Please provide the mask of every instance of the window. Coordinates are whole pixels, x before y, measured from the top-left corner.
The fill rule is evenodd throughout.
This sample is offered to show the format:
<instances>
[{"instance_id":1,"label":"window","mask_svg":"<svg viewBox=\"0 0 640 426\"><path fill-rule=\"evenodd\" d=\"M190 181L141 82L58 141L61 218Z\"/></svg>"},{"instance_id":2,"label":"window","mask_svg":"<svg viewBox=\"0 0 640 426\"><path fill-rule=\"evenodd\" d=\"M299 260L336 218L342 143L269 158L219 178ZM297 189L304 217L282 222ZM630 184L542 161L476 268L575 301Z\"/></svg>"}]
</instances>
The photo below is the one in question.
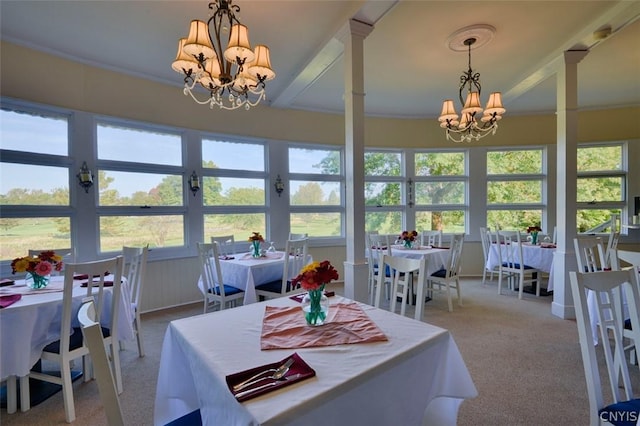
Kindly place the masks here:
<instances>
[{"instance_id":1,"label":"window","mask_svg":"<svg viewBox=\"0 0 640 426\"><path fill-rule=\"evenodd\" d=\"M365 186L364 190L365 208L365 231L377 231L382 234L400 233L403 228L406 207L403 196L405 177L403 170L403 157L401 151L366 150L364 159Z\"/></svg>"},{"instance_id":2,"label":"window","mask_svg":"<svg viewBox=\"0 0 640 426\"><path fill-rule=\"evenodd\" d=\"M0 112L0 158L0 205L2 209L2 216L0 220L0 259L7 260L26 255L29 249L71 247L71 196L69 188L71 162L68 157L69 145L69 116L64 114L51 111L27 108L3 108Z\"/></svg>"},{"instance_id":3,"label":"window","mask_svg":"<svg viewBox=\"0 0 640 426\"><path fill-rule=\"evenodd\" d=\"M96 184L98 193L98 209L99 251L104 252L118 251L125 245L131 246L148 245L152 248L181 247L185 245L184 172L182 168L182 139L180 134L103 120L97 123L97 141L98 175Z\"/></svg>"},{"instance_id":4,"label":"window","mask_svg":"<svg viewBox=\"0 0 640 426\"><path fill-rule=\"evenodd\" d=\"M543 202L544 198L544 149L514 149L512 150L491 150L487 152L487 226L494 228L522 230L534 225L542 226L542 216L545 206Z\"/></svg>"},{"instance_id":5,"label":"window","mask_svg":"<svg viewBox=\"0 0 640 426\"><path fill-rule=\"evenodd\" d=\"M415 203L416 211L415 216L416 230L441 230L448 233L460 233L465 232L465 216L468 209L466 198L468 180L466 162L466 152L462 151L454 152L419 152L414 155L415 173Z\"/></svg>"},{"instance_id":6,"label":"window","mask_svg":"<svg viewBox=\"0 0 640 426\"><path fill-rule=\"evenodd\" d=\"M614 144L582 145L578 147L577 158L577 232L582 233L601 233L610 232L612 217L619 219L626 206L626 190L627 174L625 162L626 154L626 145L619 143ZM619 224L615 228L620 229Z\"/></svg>"},{"instance_id":7,"label":"window","mask_svg":"<svg viewBox=\"0 0 640 426\"><path fill-rule=\"evenodd\" d=\"M209 241L212 236L227 235L234 235L235 241L246 241L253 231L266 235L266 222L267 202L265 189L267 176L266 171L266 149L265 144L205 138L202 141L202 164L203 168L202 191L204 210L204 241Z\"/></svg>"},{"instance_id":8,"label":"window","mask_svg":"<svg viewBox=\"0 0 640 426\"><path fill-rule=\"evenodd\" d=\"M343 162L341 149L320 147L302 147L293 145L288 148L288 154L290 221L290 233L307 233L310 238L319 238L340 237L344 235L343 180Z\"/></svg>"}]
</instances>

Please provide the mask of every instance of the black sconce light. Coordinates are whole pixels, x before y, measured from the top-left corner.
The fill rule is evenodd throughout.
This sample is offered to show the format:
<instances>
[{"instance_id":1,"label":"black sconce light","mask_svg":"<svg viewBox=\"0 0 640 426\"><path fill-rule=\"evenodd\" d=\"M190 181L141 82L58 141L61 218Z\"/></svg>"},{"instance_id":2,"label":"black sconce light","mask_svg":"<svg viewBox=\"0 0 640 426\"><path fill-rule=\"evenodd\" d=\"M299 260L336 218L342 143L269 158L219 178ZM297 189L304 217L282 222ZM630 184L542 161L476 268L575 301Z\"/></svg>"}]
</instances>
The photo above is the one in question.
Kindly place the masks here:
<instances>
[{"instance_id":1,"label":"black sconce light","mask_svg":"<svg viewBox=\"0 0 640 426\"><path fill-rule=\"evenodd\" d=\"M82 165L79 172L76 176L77 176L79 185L84 188L85 192L88 193L89 189L93 184L93 174L87 165L86 160Z\"/></svg>"},{"instance_id":2,"label":"black sconce light","mask_svg":"<svg viewBox=\"0 0 640 426\"><path fill-rule=\"evenodd\" d=\"M199 178L194 170L193 172L189 178L189 187L195 197L196 193L200 190L200 185Z\"/></svg>"},{"instance_id":3,"label":"black sconce light","mask_svg":"<svg viewBox=\"0 0 640 426\"><path fill-rule=\"evenodd\" d=\"M275 190L280 198L281 194L284 190L284 184L279 174L278 174L274 184Z\"/></svg>"}]
</instances>

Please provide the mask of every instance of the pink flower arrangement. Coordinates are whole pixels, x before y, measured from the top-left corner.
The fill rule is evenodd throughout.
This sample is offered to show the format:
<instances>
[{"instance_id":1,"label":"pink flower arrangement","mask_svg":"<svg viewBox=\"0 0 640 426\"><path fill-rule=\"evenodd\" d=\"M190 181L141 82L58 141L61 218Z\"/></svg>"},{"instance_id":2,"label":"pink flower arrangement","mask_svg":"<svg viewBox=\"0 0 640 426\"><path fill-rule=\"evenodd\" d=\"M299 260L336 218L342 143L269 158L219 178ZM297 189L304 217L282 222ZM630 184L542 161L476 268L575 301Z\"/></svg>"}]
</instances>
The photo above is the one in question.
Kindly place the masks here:
<instances>
[{"instance_id":1,"label":"pink flower arrangement","mask_svg":"<svg viewBox=\"0 0 640 426\"><path fill-rule=\"evenodd\" d=\"M49 275L53 270L57 271L61 271L63 266L62 257L58 255L56 255L54 251L43 251L36 257L27 256L14 259L11 264L12 273L18 273L27 272L41 276Z\"/></svg>"},{"instance_id":2,"label":"pink flower arrangement","mask_svg":"<svg viewBox=\"0 0 640 426\"><path fill-rule=\"evenodd\" d=\"M337 280L339 277L338 273L327 259L323 261L311 263L302 268L298 276L295 277L291 282L294 287L299 284L304 289L308 291L318 290L333 280Z\"/></svg>"}]
</instances>

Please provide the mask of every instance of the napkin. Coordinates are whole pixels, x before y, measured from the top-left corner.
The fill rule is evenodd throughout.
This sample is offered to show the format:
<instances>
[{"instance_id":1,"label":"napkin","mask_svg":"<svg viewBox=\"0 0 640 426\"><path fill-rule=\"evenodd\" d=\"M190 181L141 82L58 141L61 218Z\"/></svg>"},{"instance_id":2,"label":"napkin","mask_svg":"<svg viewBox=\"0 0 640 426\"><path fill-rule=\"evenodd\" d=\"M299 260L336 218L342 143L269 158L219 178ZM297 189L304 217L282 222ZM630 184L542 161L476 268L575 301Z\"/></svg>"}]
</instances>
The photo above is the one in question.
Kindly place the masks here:
<instances>
[{"instance_id":1,"label":"napkin","mask_svg":"<svg viewBox=\"0 0 640 426\"><path fill-rule=\"evenodd\" d=\"M556 245L551 243L542 243L541 246L543 248L556 248Z\"/></svg>"},{"instance_id":2,"label":"napkin","mask_svg":"<svg viewBox=\"0 0 640 426\"><path fill-rule=\"evenodd\" d=\"M0 280L0 287L2 287L12 285L14 284L14 280L8 279L4 279Z\"/></svg>"},{"instance_id":3,"label":"napkin","mask_svg":"<svg viewBox=\"0 0 640 426\"><path fill-rule=\"evenodd\" d=\"M105 279L103 286L105 287L109 287L113 286L113 281L106 281ZM86 281L81 283L81 287L87 287L88 285L88 281ZM98 281L94 281L94 283L98 284Z\"/></svg>"},{"instance_id":4,"label":"napkin","mask_svg":"<svg viewBox=\"0 0 640 426\"><path fill-rule=\"evenodd\" d=\"M88 274L78 274L74 275L74 280L84 280L88 279ZM109 272L107 270L104 274L105 276L109 275ZM99 277L99 275L94 275L94 277Z\"/></svg>"},{"instance_id":5,"label":"napkin","mask_svg":"<svg viewBox=\"0 0 640 426\"><path fill-rule=\"evenodd\" d=\"M277 362L266 364L226 376L226 384L233 395L255 388L257 391L245 394L237 398L240 402L292 385L297 382L308 379L316 375L315 370L310 367L297 353L293 354ZM285 363L291 357L294 361L285 377L290 377L290 380L281 379L276 381L272 379L266 379L248 387L235 392L233 390L233 386L245 380L262 371L270 369L275 369ZM277 383L267 387L256 389L268 383Z\"/></svg>"},{"instance_id":6,"label":"napkin","mask_svg":"<svg viewBox=\"0 0 640 426\"><path fill-rule=\"evenodd\" d=\"M328 322L318 327L308 326L299 306L285 307L266 306L262 329L260 345L262 350L314 347L376 342L389 340L382 331L369 317L357 302L331 304L329 311Z\"/></svg>"},{"instance_id":7,"label":"napkin","mask_svg":"<svg viewBox=\"0 0 640 426\"><path fill-rule=\"evenodd\" d=\"M219 259L222 260L231 260L236 258L232 256L221 255L220 257L219 255Z\"/></svg>"},{"instance_id":8,"label":"napkin","mask_svg":"<svg viewBox=\"0 0 640 426\"><path fill-rule=\"evenodd\" d=\"M0 308L5 308L11 305L20 300L21 300L22 296L21 294L13 294L9 295L4 295L0 296Z\"/></svg>"}]
</instances>

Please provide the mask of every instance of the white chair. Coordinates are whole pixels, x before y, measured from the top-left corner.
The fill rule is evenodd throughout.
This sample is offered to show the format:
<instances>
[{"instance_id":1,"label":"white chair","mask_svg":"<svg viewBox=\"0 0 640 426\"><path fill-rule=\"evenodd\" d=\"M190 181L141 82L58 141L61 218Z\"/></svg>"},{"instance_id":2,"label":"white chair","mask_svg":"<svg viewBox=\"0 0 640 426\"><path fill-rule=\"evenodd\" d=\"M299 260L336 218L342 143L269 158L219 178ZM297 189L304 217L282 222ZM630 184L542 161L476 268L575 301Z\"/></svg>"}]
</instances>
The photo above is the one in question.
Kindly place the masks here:
<instances>
[{"instance_id":1,"label":"white chair","mask_svg":"<svg viewBox=\"0 0 640 426\"><path fill-rule=\"evenodd\" d=\"M629 372L629 367L624 360L624 347L622 331L624 326L624 319L615 307L623 293L626 296L636 352L640 349L640 317L638 313L640 302L640 294L637 274L630 270L625 271L569 272L574 303L590 409L590 425L617 424L613 421L625 419L632 422L623 424L632 424L640 419L640 399L635 399ZM597 318L604 325L600 329L602 343L597 346L593 344L587 300L587 294L589 290L596 292ZM608 375L600 374L600 364L595 352L598 347L603 351ZM611 403L605 401L605 396L601 377L608 377L610 387Z\"/></svg>"},{"instance_id":2,"label":"white chair","mask_svg":"<svg viewBox=\"0 0 640 426\"><path fill-rule=\"evenodd\" d=\"M308 238L293 240L287 240L285 247L285 260L283 263L283 274L281 279L274 281L262 284L256 286L256 295L260 298L264 298L269 299L297 293L302 291L299 286L292 287L291 280L297 276L302 268L309 263L308 246Z\"/></svg>"},{"instance_id":3,"label":"white chair","mask_svg":"<svg viewBox=\"0 0 640 426\"><path fill-rule=\"evenodd\" d=\"M579 272L593 272L602 270L605 264L605 252L602 239L599 237L588 235L579 235L574 238L574 245L577 263Z\"/></svg>"},{"instance_id":4,"label":"white chair","mask_svg":"<svg viewBox=\"0 0 640 426\"><path fill-rule=\"evenodd\" d=\"M291 240L296 240L301 239L308 238L308 233L290 233L288 239Z\"/></svg>"},{"instance_id":5,"label":"white chair","mask_svg":"<svg viewBox=\"0 0 640 426\"><path fill-rule=\"evenodd\" d=\"M442 230L425 230L420 233L420 244L423 246L441 247L442 245L443 234Z\"/></svg>"},{"instance_id":6,"label":"white chair","mask_svg":"<svg viewBox=\"0 0 640 426\"><path fill-rule=\"evenodd\" d=\"M220 256L218 242L212 243L197 243L198 251L201 267L201 273L202 287L204 299L204 313L208 312L209 308L213 308L218 307L219 311L228 307L232 307L236 306L236 302L244 298L244 291L236 287L224 283L224 278L221 272L219 256Z\"/></svg>"},{"instance_id":7,"label":"white chair","mask_svg":"<svg viewBox=\"0 0 640 426\"><path fill-rule=\"evenodd\" d=\"M605 248L604 262L603 269L611 269L612 267L611 263L612 259L613 253L617 248L620 237L620 232L616 231L610 233L609 236L606 249Z\"/></svg>"},{"instance_id":8,"label":"white chair","mask_svg":"<svg viewBox=\"0 0 640 426\"><path fill-rule=\"evenodd\" d=\"M612 270L631 269L635 272L639 282L640 282L640 252L617 250L612 250L611 262L612 262ZM635 349L631 327L631 324L625 321L625 327L623 331L623 337L631 339L631 344L624 348L629 351L629 359L632 364L638 364L637 354ZM620 266L620 260L631 266Z\"/></svg>"},{"instance_id":9,"label":"white chair","mask_svg":"<svg viewBox=\"0 0 640 426\"><path fill-rule=\"evenodd\" d=\"M370 296L370 303L374 305L376 287L377 287L381 260L383 255L391 256L391 236L387 234L380 234L376 231L367 233L367 241L366 245L368 269L369 274L368 289ZM385 267L384 272L385 297L388 298L388 291L391 281L389 271Z\"/></svg>"},{"instance_id":10,"label":"white chair","mask_svg":"<svg viewBox=\"0 0 640 426\"><path fill-rule=\"evenodd\" d=\"M148 246L142 247L131 247L123 246L122 251L124 262L123 276L126 278L129 291L131 306L134 315L133 328L137 341L139 356L144 357L144 350L142 337L140 311L141 299L142 291L146 277L146 269L148 253Z\"/></svg>"},{"instance_id":11,"label":"white chair","mask_svg":"<svg viewBox=\"0 0 640 426\"><path fill-rule=\"evenodd\" d=\"M407 304L411 303L412 294L409 290L415 287L425 288L424 281L426 266L425 256L417 259L382 254L379 264L379 268L390 271L391 279L391 286L390 311L395 313L397 300L400 296L401 309L400 307L400 314L404 316L406 311ZM379 308L381 306L382 292L382 287L386 285L386 278L384 274L378 274L378 283L375 291L374 306ZM421 312L416 308L416 320L422 320L418 316Z\"/></svg>"},{"instance_id":12,"label":"white chair","mask_svg":"<svg viewBox=\"0 0 640 426\"><path fill-rule=\"evenodd\" d=\"M487 273L490 273L490 280L493 280L493 274L498 272L498 265L493 268L487 268L487 264L491 248L492 240L492 236L491 232L489 228L480 227L480 234L483 252L484 258L483 273L482 280L482 284L485 284L486 280Z\"/></svg>"},{"instance_id":13,"label":"white chair","mask_svg":"<svg viewBox=\"0 0 640 426\"><path fill-rule=\"evenodd\" d=\"M499 230L496 232L498 245L497 250L499 255L500 263L498 271L498 294L501 294L502 282L503 278L507 278L510 289L515 290L515 281L517 278L518 288L518 298L522 299L524 287L526 283L536 283L536 296L540 296L540 271L535 268L525 264L523 261L523 254L521 236L520 231L509 231Z\"/></svg>"},{"instance_id":14,"label":"white chair","mask_svg":"<svg viewBox=\"0 0 640 426\"><path fill-rule=\"evenodd\" d=\"M461 262L464 239L464 234L453 234L451 240L447 262L444 269L441 269L431 274L427 279L427 286L430 293L437 290L433 287L438 286L438 291L442 291L444 285L447 296L449 313L453 311L453 307L451 293L452 288L456 290L458 302L458 306L462 306L460 283L459 276L461 268Z\"/></svg>"},{"instance_id":15,"label":"white chair","mask_svg":"<svg viewBox=\"0 0 640 426\"><path fill-rule=\"evenodd\" d=\"M118 393L122 393L122 384L119 351L116 345L118 341L117 334L117 327L121 286L121 278L123 258L120 256L110 259L85 263L67 264L65 270L64 288L62 301L60 339L44 347L41 356L42 360L54 362L60 365L60 377L33 370L29 373L31 378L61 385L62 389L66 420L69 424L75 420L75 411L71 373L71 361L78 358L83 357L83 367L85 382L90 379L84 357L90 352L83 342L82 333L79 328L74 328L72 334L68 331L73 329L71 324L73 303L74 274L86 274L89 278L87 288L87 297L93 297L96 314L96 318L108 318L108 324L102 324L103 344L109 348L111 363ZM105 285L105 271L113 272L113 287L109 304Z\"/></svg>"},{"instance_id":16,"label":"white chair","mask_svg":"<svg viewBox=\"0 0 640 426\"><path fill-rule=\"evenodd\" d=\"M99 322L96 322L96 315L93 299L85 300L78 313L77 317L81 326L83 338L91 357L94 376L97 382L100 397L103 404L106 417L109 426L120 426L124 425L124 421L116 387L114 381L109 361L104 345Z\"/></svg>"},{"instance_id":17,"label":"white chair","mask_svg":"<svg viewBox=\"0 0 640 426\"><path fill-rule=\"evenodd\" d=\"M235 248L235 240L234 235L225 235L223 236L215 236L211 237L211 243L217 242L218 244L219 254L224 257L230 256L236 253Z\"/></svg>"}]
</instances>

